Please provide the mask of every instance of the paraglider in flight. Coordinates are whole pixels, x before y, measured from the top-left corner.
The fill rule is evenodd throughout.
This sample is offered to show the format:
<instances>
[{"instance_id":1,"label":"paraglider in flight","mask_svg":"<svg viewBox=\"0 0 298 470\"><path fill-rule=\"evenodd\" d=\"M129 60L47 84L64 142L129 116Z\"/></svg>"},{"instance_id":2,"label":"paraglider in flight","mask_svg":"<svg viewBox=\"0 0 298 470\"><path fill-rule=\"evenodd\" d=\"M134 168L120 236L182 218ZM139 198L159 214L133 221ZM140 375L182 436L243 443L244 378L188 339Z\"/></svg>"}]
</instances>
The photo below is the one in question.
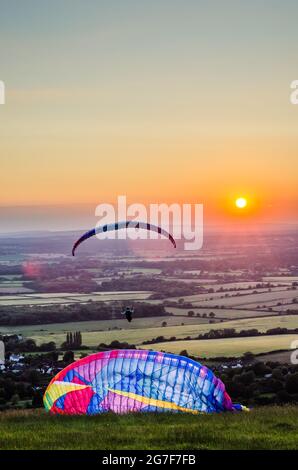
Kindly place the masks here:
<instances>
[{"instance_id":1,"label":"paraglider in flight","mask_svg":"<svg viewBox=\"0 0 298 470\"><path fill-rule=\"evenodd\" d=\"M246 409L240 405L234 405L226 391L223 383L209 369L186 357L147 350L116 350L93 354L71 364L57 374L50 383L44 395L44 405L47 410L54 414L82 414L93 415L109 411L117 413L140 412L181 412L197 414L201 412L208 413Z\"/></svg>"},{"instance_id":2,"label":"paraglider in flight","mask_svg":"<svg viewBox=\"0 0 298 470\"><path fill-rule=\"evenodd\" d=\"M120 313L125 316L128 322L131 322L132 320L132 316L134 312L134 309L129 307L127 307Z\"/></svg>"},{"instance_id":3,"label":"paraglider in flight","mask_svg":"<svg viewBox=\"0 0 298 470\"><path fill-rule=\"evenodd\" d=\"M172 235L165 230L159 226L156 226L152 224L143 222L135 221L125 221L103 225L95 228L87 232L80 237L75 243L72 250L73 257L77 248L82 242L100 233L119 230L124 229L132 228L137 229L143 229L155 232L164 236L169 239L172 244L176 249L176 243Z\"/></svg>"}]
</instances>

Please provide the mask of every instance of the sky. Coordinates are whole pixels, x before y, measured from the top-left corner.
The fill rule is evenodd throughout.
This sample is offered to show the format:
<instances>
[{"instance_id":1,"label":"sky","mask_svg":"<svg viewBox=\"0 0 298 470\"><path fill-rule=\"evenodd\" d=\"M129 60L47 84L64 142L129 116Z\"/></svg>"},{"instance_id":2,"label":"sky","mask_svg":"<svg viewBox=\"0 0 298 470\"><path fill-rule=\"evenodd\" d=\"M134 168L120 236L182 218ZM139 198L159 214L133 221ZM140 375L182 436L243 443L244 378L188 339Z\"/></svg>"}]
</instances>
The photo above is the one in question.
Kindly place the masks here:
<instances>
[{"instance_id":1,"label":"sky","mask_svg":"<svg viewBox=\"0 0 298 470\"><path fill-rule=\"evenodd\" d=\"M0 231L42 229L50 219L50 228L60 229L84 225L99 203L115 202L118 195L126 195L130 203L203 203L207 224L226 224L235 222L292 224L297 221L298 195L298 107L290 103L290 83L298 77L297 53L298 49L298 2L293 0L209 1L145 0L86 0L29 0L25 2L0 0L0 78L6 85L6 104L0 107ZM235 209L234 200L241 196L247 197L248 206L241 214Z\"/></svg>"}]
</instances>

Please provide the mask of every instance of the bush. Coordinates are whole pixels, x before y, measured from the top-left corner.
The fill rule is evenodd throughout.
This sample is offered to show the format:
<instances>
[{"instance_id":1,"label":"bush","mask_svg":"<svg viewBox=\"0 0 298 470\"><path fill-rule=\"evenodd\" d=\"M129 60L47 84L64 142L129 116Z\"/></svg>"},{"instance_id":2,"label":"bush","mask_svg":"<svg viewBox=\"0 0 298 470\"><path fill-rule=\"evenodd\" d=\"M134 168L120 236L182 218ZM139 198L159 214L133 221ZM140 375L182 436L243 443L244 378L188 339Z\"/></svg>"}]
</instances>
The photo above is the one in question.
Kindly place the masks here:
<instances>
[{"instance_id":1,"label":"bush","mask_svg":"<svg viewBox=\"0 0 298 470\"><path fill-rule=\"evenodd\" d=\"M15 405L19 402L20 398L18 394L14 394L11 398L11 402L14 406Z\"/></svg>"},{"instance_id":2,"label":"bush","mask_svg":"<svg viewBox=\"0 0 298 470\"><path fill-rule=\"evenodd\" d=\"M182 356L188 357L188 353L187 350L183 350L178 354Z\"/></svg>"},{"instance_id":3,"label":"bush","mask_svg":"<svg viewBox=\"0 0 298 470\"><path fill-rule=\"evenodd\" d=\"M270 368L263 363L261 362L257 362L253 367L253 369L256 375L260 377L267 375L265 374L269 374L272 372Z\"/></svg>"},{"instance_id":4,"label":"bush","mask_svg":"<svg viewBox=\"0 0 298 470\"><path fill-rule=\"evenodd\" d=\"M283 379L283 374L281 370L277 368L278 369L273 370L272 375L275 380L277 380L282 381Z\"/></svg>"},{"instance_id":5,"label":"bush","mask_svg":"<svg viewBox=\"0 0 298 470\"><path fill-rule=\"evenodd\" d=\"M269 394L262 394L256 397L255 400L257 404L263 406L273 404L277 402L277 395L272 393L267 393Z\"/></svg>"},{"instance_id":6,"label":"bush","mask_svg":"<svg viewBox=\"0 0 298 470\"><path fill-rule=\"evenodd\" d=\"M72 363L74 360L74 355L73 351L66 351L63 357L63 361L68 364Z\"/></svg>"},{"instance_id":7,"label":"bush","mask_svg":"<svg viewBox=\"0 0 298 470\"><path fill-rule=\"evenodd\" d=\"M286 382L285 387L287 392L291 394L293 394L298 393L298 373L296 373L291 375L286 378Z\"/></svg>"},{"instance_id":8,"label":"bush","mask_svg":"<svg viewBox=\"0 0 298 470\"><path fill-rule=\"evenodd\" d=\"M256 377L254 372L252 371L250 371L248 372L243 373L239 376L237 376L238 381L239 381L245 385L249 385L253 383L255 381Z\"/></svg>"}]
</instances>

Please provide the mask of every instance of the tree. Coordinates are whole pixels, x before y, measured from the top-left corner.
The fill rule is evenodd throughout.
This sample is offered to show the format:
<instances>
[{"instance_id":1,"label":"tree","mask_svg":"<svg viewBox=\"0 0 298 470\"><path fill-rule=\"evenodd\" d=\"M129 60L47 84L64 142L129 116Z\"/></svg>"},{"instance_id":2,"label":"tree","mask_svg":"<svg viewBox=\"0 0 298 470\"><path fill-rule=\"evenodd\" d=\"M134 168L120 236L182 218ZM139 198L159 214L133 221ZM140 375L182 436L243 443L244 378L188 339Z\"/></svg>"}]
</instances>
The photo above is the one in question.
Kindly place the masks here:
<instances>
[{"instance_id":1,"label":"tree","mask_svg":"<svg viewBox=\"0 0 298 470\"><path fill-rule=\"evenodd\" d=\"M14 394L11 398L11 402L14 406L15 405L19 402L20 398L18 394Z\"/></svg>"},{"instance_id":2,"label":"tree","mask_svg":"<svg viewBox=\"0 0 298 470\"><path fill-rule=\"evenodd\" d=\"M23 346L23 350L27 352L32 352L36 351L37 347L35 341L32 339L28 339L24 342Z\"/></svg>"},{"instance_id":3,"label":"tree","mask_svg":"<svg viewBox=\"0 0 298 470\"><path fill-rule=\"evenodd\" d=\"M287 392L291 394L298 393L298 372L291 375L290 375L286 378L286 382L285 387Z\"/></svg>"},{"instance_id":4,"label":"tree","mask_svg":"<svg viewBox=\"0 0 298 470\"><path fill-rule=\"evenodd\" d=\"M263 363L261 362L257 362L253 367L253 369L256 375L260 377L264 376L267 374L271 373L272 371L270 368Z\"/></svg>"},{"instance_id":5,"label":"tree","mask_svg":"<svg viewBox=\"0 0 298 470\"><path fill-rule=\"evenodd\" d=\"M48 343L44 343L40 344L39 348L41 352L50 351L54 351L56 350L56 346L55 342L52 341Z\"/></svg>"},{"instance_id":6,"label":"tree","mask_svg":"<svg viewBox=\"0 0 298 470\"><path fill-rule=\"evenodd\" d=\"M182 350L179 354L182 356L188 357L188 353L187 350Z\"/></svg>"},{"instance_id":7,"label":"tree","mask_svg":"<svg viewBox=\"0 0 298 470\"><path fill-rule=\"evenodd\" d=\"M74 355L73 351L69 351L71 350L64 352L63 360L64 362L69 364L73 362L74 360Z\"/></svg>"},{"instance_id":8,"label":"tree","mask_svg":"<svg viewBox=\"0 0 298 470\"><path fill-rule=\"evenodd\" d=\"M253 371L250 371L243 373L239 376L238 375L238 380L245 385L249 385L253 383L255 381L256 377L254 372Z\"/></svg>"},{"instance_id":9,"label":"tree","mask_svg":"<svg viewBox=\"0 0 298 470\"><path fill-rule=\"evenodd\" d=\"M253 361L254 359L254 354L251 352L249 351L244 353L242 358L243 360L243 362L248 363Z\"/></svg>"},{"instance_id":10,"label":"tree","mask_svg":"<svg viewBox=\"0 0 298 470\"><path fill-rule=\"evenodd\" d=\"M43 407L43 394L41 390L35 390L33 394L32 401L32 405L34 408Z\"/></svg>"},{"instance_id":11,"label":"tree","mask_svg":"<svg viewBox=\"0 0 298 470\"><path fill-rule=\"evenodd\" d=\"M34 369L30 369L30 370L25 372L24 377L32 386L38 386L40 383L41 378L41 374L36 370Z\"/></svg>"},{"instance_id":12,"label":"tree","mask_svg":"<svg viewBox=\"0 0 298 470\"><path fill-rule=\"evenodd\" d=\"M283 376L282 371L278 368L276 369L274 369L272 373L273 378L276 380L282 381L283 380Z\"/></svg>"},{"instance_id":13,"label":"tree","mask_svg":"<svg viewBox=\"0 0 298 470\"><path fill-rule=\"evenodd\" d=\"M68 349L79 349L82 344L82 336L80 331L75 331L77 332L68 332L66 336L66 342L63 343L63 346Z\"/></svg>"}]
</instances>

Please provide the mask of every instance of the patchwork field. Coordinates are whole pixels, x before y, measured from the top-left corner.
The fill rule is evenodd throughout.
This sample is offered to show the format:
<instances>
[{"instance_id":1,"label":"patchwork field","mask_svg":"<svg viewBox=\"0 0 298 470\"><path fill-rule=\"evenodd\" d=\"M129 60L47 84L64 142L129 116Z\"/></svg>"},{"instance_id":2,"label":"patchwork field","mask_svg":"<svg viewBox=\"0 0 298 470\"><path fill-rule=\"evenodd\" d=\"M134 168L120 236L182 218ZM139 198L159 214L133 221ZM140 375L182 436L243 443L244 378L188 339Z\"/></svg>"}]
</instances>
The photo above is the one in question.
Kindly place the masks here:
<instances>
[{"instance_id":1,"label":"patchwork field","mask_svg":"<svg viewBox=\"0 0 298 470\"><path fill-rule=\"evenodd\" d=\"M294 288L288 289L297 278L291 277L282 277L263 278L263 282L270 282L276 285L270 289L256 287L261 281L240 281L224 282L211 278L192 278L193 273L199 275L200 271L183 272L186 278L182 275L163 277L161 269L156 268L152 266L147 268L131 267L120 269L118 273L127 278L139 273L145 276L159 276L170 281L175 281L185 284L193 283L212 287L216 292L169 298L165 300L179 302L181 307L165 307L172 316L165 316L135 319L130 325L123 319L114 319L111 313L111 320L62 323L15 327L0 327L0 333L21 333L26 337L32 337L38 344L53 341L59 346L65 341L66 333L70 331L81 331L83 338L83 344L94 349L101 343L109 344L115 340L137 345L158 337L183 339L188 337L193 338L214 329L233 328L237 331L251 329L263 332L271 328L284 327L291 329L298 328L298 316L292 315L279 316L279 312L288 308L297 309L297 304L293 303L298 294ZM70 292L42 294L11 291L12 295L0 295L0 306L14 306L31 305L40 306L40 312L46 305L64 305L76 303L101 302L126 302L138 300L153 304L161 304L163 300L148 300L152 292L140 290L134 291L102 292L87 294L78 294ZM220 355L237 355L250 350L254 352L265 352L290 348L288 336L265 337L243 338L235 340L179 341L168 343L161 342L147 347L159 349L168 348L174 352L179 352L183 349L193 348L188 353L202 354L202 343L208 358ZM20 276L0 276L0 287L14 289L27 289ZM100 269L90 268L99 284L108 277L103 277ZM183 303L192 303L193 308L184 308ZM191 309L194 313L193 318L187 315ZM212 311L215 317L209 316Z\"/></svg>"},{"instance_id":2,"label":"patchwork field","mask_svg":"<svg viewBox=\"0 0 298 470\"><path fill-rule=\"evenodd\" d=\"M86 303L90 301L103 302L131 300L146 300L151 294L151 292L143 291L123 291L119 292L102 292L90 294L61 293L57 294L29 294L21 296L14 296L10 295L6 296L0 296L0 306L10 306L33 305L65 304L76 303Z\"/></svg>"},{"instance_id":3,"label":"patchwork field","mask_svg":"<svg viewBox=\"0 0 298 470\"><path fill-rule=\"evenodd\" d=\"M18 294L34 292L32 290L26 287L27 281L23 281L21 275L1 275L0 278L0 294Z\"/></svg>"},{"instance_id":4,"label":"patchwork field","mask_svg":"<svg viewBox=\"0 0 298 470\"><path fill-rule=\"evenodd\" d=\"M210 302L213 306L221 300L229 300L243 303L256 302L260 298L264 296L264 300L275 300L275 298L288 298L295 297L295 290L290 290L286 287L273 287L269 293L268 288L250 289L241 291L237 290L233 290L226 292L221 292L207 293L188 295L190 296L172 297L165 300L179 302L182 297L185 303L189 302L193 304L203 303ZM217 286L213 286L214 289Z\"/></svg>"},{"instance_id":5,"label":"patchwork field","mask_svg":"<svg viewBox=\"0 0 298 470\"><path fill-rule=\"evenodd\" d=\"M239 357L249 351L255 354L270 352L276 350L289 350L293 341L297 339L297 335L278 335L274 336L223 339L217 340L194 340L186 341L166 342L150 345L151 349L179 354L180 352L185 350L191 355L197 356L201 358L208 358L225 356L229 357Z\"/></svg>"},{"instance_id":6,"label":"patchwork field","mask_svg":"<svg viewBox=\"0 0 298 470\"><path fill-rule=\"evenodd\" d=\"M214 300L204 300L204 306L221 305L228 307L238 307L243 306L253 309L258 306L266 305L270 306L279 302L292 302L293 299L297 297L297 290L282 290L278 290L270 292L264 292L256 294L250 294L238 296L230 297L218 298L214 298ZM202 300L193 301L193 305L202 305Z\"/></svg>"},{"instance_id":7,"label":"patchwork field","mask_svg":"<svg viewBox=\"0 0 298 470\"><path fill-rule=\"evenodd\" d=\"M215 291L217 291L221 289L227 290L232 289L230 290L243 289L250 289L254 290L257 289L257 285L261 283L259 282L252 281L234 282L229 282L221 283L217 281L215 281L216 284L212 286L211 287L209 282L201 284L205 287L208 288L212 287ZM271 283L275 284L279 284L277 281ZM263 281L266 282L270 282L268 281Z\"/></svg>"},{"instance_id":8,"label":"patchwork field","mask_svg":"<svg viewBox=\"0 0 298 470\"><path fill-rule=\"evenodd\" d=\"M169 302L172 301L184 303L190 303L195 307L211 307L219 306L253 310L259 306L269 307L273 305L275 306L278 302L283 303L291 304L296 297L298 297L298 292L296 289L286 286L282 287L272 287L270 292L268 288L243 290L233 290L225 292L219 292L199 294L195 294L187 296L175 297L164 299ZM160 300L147 300L148 303L157 304L161 302Z\"/></svg>"},{"instance_id":9,"label":"patchwork field","mask_svg":"<svg viewBox=\"0 0 298 470\"><path fill-rule=\"evenodd\" d=\"M263 311L255 310L236 309L232 308L226 309L219 308L221 309L207 308L188 308L186 309L174 307L166 307L166 311L174 315L181 316L188 316L188 311L193 311L195 316L199 314L201 316L205 314L209 315L212 311L215 315L215 319L230 319L259 317L271 315L278 315L279 309L269 313L268 310ZM298 306L295 307L298 309Z\"/></svg>"},{"instance_id":10,"label":"patchwork field","mask_svg":"<svg viewBox=\"0 0 298 470\"><path fill-rule=\"evenodd\" d=\"M281 327L285 327L290 329L298 327L298 316L292 315L286 315L281 317L277 316L228 321L223 323L194 323L186 321L184 325L178 324L170 326L161 327L162 321L175 321L175 317L159 317L155 319L160 325L153 327L152 319L142 319L136 320L129 324L123 320L117 320L124 328L120 330L109 330L108 328L113 325L115 327L115 321L97 322L79 322L59 324L27 326L15 328L1 328L2 333L17 332L23 333L25 336L33 338L39 344L50 341L54 341L58 345L65 341L65 333L68 331L75 331L80 330L83 334L83 344L90 347L94 347L101 343L108 344L115 340L122 341L137 345L162 335L165 338L177 337L176 338L194 337L198 335L209 331L213 329L234 328L238 331L256 328L261 332L266 331L271 328ZM289 349L288 345L286 348L273 347L272 350L277 349ZM104 323L107 329L102 331ZM250 338L242 338L248 341ZM202 319L191 319L196 321ZM244 352L250 349L247 347ZM161 347L159 342L157 347Z\"/></svg>"},{"instance_id":11,"label":"patchwork field","mask_svg":"<svg viewBox=\"0 0 298 470\"><path fill-rule=\"evenodd\" d=\"M292 283L298 283L298 276L266 276L268 277L263 277L263 281L266 282L276 283L283 284L292 285Z\"/></svg>"},{"instance_id":12,"label":"patchwork field","mask_svg":"<svg viewBox=\"0 0 298 470\"><path fill-rule=\"evenodd\" d=\"M69 331L94 332L113 331L115 336L119 333L116 332L120 330L126 331L150 328L163 328L162 325L165 321L168 326L179 326L183 323L187 325L209 324L209 319L199 318L194 318L171 316L159 316L155 317L151 317L135 318L132 323L128 323L125 319L116 319L97 321L71 322L63 323L44 324L12 327L6 327L0 326L0 331L3 333L21 333L29 338L30 335L43 334L46 336L53 333L65 333Z\"/></svg>"}]
</instances>

